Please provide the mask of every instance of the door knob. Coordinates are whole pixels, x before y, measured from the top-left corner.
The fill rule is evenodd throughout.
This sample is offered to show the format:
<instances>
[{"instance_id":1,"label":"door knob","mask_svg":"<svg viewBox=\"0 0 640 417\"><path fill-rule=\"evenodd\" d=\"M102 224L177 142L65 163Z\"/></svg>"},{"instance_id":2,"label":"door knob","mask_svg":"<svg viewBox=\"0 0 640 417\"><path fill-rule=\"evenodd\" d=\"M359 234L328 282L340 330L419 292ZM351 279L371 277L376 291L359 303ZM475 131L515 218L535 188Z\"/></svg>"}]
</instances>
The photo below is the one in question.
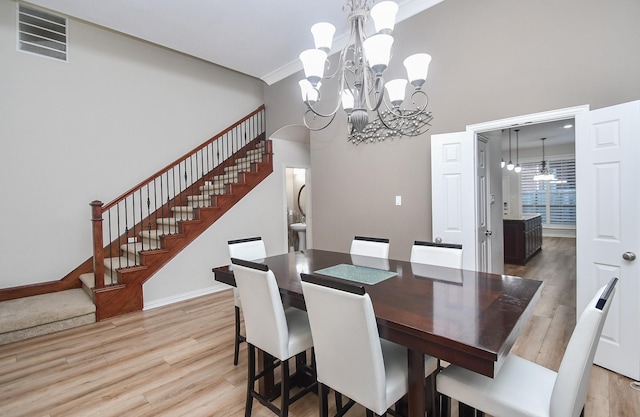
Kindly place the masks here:
<instances>
[{"instance_id":1,"label":"door knob","mask_svg":"<svg viewBox=\"0 0 640 417\"><path fill-rule=\"evenodd\" d=\"M492 235L492 231L488 230L486 232L485 230L485 234L486 236L490 236Z\"/></svg>"},{"instance_id":2,"label":"door knob","mask_svg":"<svg viewBox=\"0 0 640 417\"><path fill-rule=\"evenodd\" d=\"M636 258L636 254L632 252L624 252L622 256L624 260L629 261L634 261Z\"/></svg>"}]
</instances>

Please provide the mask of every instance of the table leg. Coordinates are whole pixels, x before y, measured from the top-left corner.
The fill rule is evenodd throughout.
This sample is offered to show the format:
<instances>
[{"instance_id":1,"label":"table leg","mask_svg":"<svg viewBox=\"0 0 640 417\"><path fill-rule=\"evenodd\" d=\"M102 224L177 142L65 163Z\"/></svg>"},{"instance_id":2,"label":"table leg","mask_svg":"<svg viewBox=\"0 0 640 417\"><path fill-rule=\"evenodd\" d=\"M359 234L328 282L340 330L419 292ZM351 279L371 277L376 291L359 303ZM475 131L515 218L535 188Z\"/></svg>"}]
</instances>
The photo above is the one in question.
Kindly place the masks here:
<instances>
[{"instance_id":1,"label":"table leg","mask_svg":"<svg viewBox=\"0 0 640 417\"><path fill-rule=\"evenodd\" d=\"M410 349L408 351L408 381L409 385L408 400L408 417L424 417L425 413L425 391L424 358L424 353Z\"/></svg>"},{"instance_id":2,"label":"table leg","mask_svg":"<svg viewBox=\"0 0 640 417\"><path fill-rule=\"evenodd\" d=\"M259 386L258 390L260 394L268 398L276 398L280 394L278 385L276 386L273 372L268 372L264 377L259 380ZM275 358L269 354L264 352L260 349L257 349L258 353L258 372L262 372L264 370L268 368L272 365Z\"/></svg>"},{"instance_id":3,"label":"table leg","mask_svg":"<svg viewBox=\"0 0 640 417\"><path fill-rule=\"evenodd\" d=\"M459 416L462 417L475 417L476 415L476 410L469 406L465 404L461 403L459 403Z\"/></svg>"}]
</instances>

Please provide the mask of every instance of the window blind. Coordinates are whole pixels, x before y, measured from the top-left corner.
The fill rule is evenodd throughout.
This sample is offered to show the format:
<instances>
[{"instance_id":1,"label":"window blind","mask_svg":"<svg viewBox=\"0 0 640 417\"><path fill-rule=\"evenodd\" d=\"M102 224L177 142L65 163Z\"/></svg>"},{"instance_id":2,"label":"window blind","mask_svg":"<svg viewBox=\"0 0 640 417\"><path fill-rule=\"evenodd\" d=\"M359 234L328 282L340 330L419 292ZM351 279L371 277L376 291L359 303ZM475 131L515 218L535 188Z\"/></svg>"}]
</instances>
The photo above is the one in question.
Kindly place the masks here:
<instances>
[{"instance_id":1,"label":"window blind","mask_svg":"<svg viewBox=\"0 0 640 417\"><path fill-rule=\"evenodd\" d=\"M555 175L557 181L534 181L533 177L541 170L541 162L522 162L521 182L522 198L522 214L541 214L544 225L564 225L575 226L576 222L575 157L547 161L548 170Z\"/></svg>"}]
</instances>

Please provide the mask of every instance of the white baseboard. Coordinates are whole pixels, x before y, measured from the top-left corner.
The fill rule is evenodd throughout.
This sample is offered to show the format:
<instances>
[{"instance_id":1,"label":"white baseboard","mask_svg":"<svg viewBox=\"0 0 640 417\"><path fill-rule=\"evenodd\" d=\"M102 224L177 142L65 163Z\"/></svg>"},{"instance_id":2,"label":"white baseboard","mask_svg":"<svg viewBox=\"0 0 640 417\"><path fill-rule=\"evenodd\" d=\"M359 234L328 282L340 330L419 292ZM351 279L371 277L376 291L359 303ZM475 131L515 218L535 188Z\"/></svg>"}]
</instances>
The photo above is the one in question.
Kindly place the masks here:
<instances>
[{"instance_id":1,"label":"white baseboard","mask_svg":"<svg viewBox=\"0 0 640 417\"><path fill-rule=\"evenodd\" d=\"M202 296L222 291L231 288L227 285L219 283L215 283L215 285L197 290L173 296L151 301L149 302L145 302L143 309L144 311L176 303L177 302L183 301Z\"/></svg>"}]
</instances>

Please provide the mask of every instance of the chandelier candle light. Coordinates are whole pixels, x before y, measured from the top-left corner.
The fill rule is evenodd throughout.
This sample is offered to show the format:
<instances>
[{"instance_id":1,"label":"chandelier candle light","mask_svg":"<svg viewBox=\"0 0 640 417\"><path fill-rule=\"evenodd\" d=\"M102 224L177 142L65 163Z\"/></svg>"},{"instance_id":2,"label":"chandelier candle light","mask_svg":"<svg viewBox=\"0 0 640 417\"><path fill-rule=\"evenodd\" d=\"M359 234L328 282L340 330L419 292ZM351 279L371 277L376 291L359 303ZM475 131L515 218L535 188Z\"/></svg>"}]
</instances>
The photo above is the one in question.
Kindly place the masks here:
<instances>
[{"instance_id":1,"label":"chandelier candle light","mask_svg":"<svg viewBox=\"0 0 640 417\"><path fill-rule=\"evenodd\" d=\"M332 123L340 107L347 113L349 125L349 141L355 144L380 141L393 137L408 136L417 136L427 131L433 116L426 110L428 99L423 87L426 82L431 55L423 53L414 54L403 60L409 80L395 79L385 83L383 75L389 64L394 40L392 34L399 5L392 1L382 1L371 7L369 0L346 0L342 10L349 10L350 39L339 55L337 68L333 74L325 76L325 70L330 68L328 57L336 28L332 24L324 22L313 25L311 30L316 48L303 51L300 55L306 78L299 82L303 101L308 107L303 119L306 126L312 130L322 130ZM324 113L316 108L320 100L322 81L338 77L339 88L330 112ZM365 35L365 23L370 15L373 21L376 33L371 36ZM407 101L405 97L408 82L413 88ZM378 115L374 121L369 122L369 111Z\"/></svg>"}]
</instances>

